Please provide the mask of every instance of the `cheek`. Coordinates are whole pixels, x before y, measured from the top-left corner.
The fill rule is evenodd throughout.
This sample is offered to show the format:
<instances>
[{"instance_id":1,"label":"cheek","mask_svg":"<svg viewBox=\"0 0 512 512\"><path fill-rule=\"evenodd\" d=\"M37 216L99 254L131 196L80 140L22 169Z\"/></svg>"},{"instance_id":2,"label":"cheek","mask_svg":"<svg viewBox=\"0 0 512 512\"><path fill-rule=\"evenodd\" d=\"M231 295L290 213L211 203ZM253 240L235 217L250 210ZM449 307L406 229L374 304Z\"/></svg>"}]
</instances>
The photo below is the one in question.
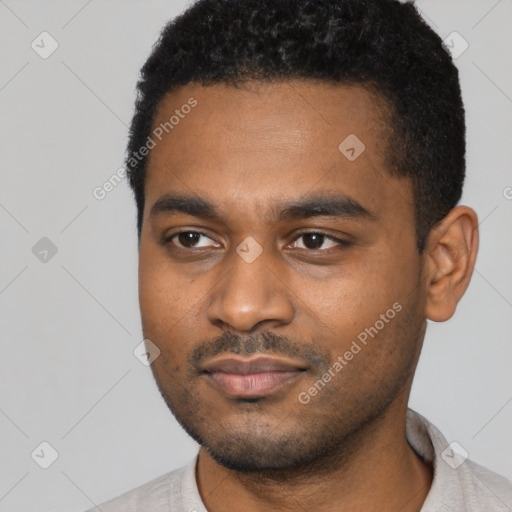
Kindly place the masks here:
<instances>
[{"instance_id":1,"label":"cheek","mask_svg":"<svg viewBox=\"0 0 512 512\"><path fill-rule=\"evenodd\" d=\"M174 309L171 306L173 299L166 275L159 271L156 266L146 259L141 257L139 264L139 300L142 322L145 328L152 327L158 327L158 323L165 319L166 315Z\"/></svg>"},{"instance_id":2,"label":"cheek","mask_svg":"<svg viewBox=\"0 0 512 512\"><path fill-rule=\"evenodd\" d=\"M188 276L176 266L171 265L163 253L158 248L150 247L144 247L141 243L141 248L139 256L139 301L142 325L144 337L150 339L160 348L162 357L158 361L169 369L176 365L181 365L188 352L192 343L201 336L200 326L204 326L204 317L202 324L200 314L209 287L196 277ZM177 366L174 371L179 371Z\"/></svg>"},{"instance_id":3,"label":"cheek","mask_svg":"<svg viewBox=\"0 0 512 512\"><path fill-rule=\"evenodd\" d=\"M168 262L164 261L158 249L141 242L139 254L139 303L144 334L151 339L151 336L162 336L183 314L183 299L182 286L176 284L176 279Z\"/></svg>"},{"instance_id":4,"label":"cheek","mask_svg":"<svg viewBox=\"0 0 512 512\"><path fill-rule=\"evenodd\" d=\"M386 338L398 327L403 313L396 312L405 310L409 305L414 303L416 308L420 291L417 284L419 268L417 258L410 258L405 262L403 256L383 253L373 253L371 258L354 259L351 265L341 267L325 279L312 283L304 280L296 281L290 285L298 296L297 304L305 323L310 325L309 331L329 344L329 349L334 357L344 352L359 335L364 339L367 332L375 333L377 329L379 339Z\"/></svg>"}]
</instances>

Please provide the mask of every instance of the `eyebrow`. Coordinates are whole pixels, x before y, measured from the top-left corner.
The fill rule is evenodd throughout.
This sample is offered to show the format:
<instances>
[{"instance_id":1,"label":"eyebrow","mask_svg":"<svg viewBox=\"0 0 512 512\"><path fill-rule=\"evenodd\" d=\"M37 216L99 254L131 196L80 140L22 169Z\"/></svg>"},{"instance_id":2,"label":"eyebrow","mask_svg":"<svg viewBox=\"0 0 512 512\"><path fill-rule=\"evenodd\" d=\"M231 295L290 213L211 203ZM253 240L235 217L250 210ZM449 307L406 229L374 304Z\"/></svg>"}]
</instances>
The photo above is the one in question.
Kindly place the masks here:
<instances>
[{"instance_id":1,"label":"eyebrow","mask_svg":"<svg viewBox=\"0 0 512 512\"><path fill-rule=\"evenodd\" d=\"M318 195L295 201L290 201L271 208L271 214L279 221L298 220L321 216L349 219L362 219L375 220L378 216L363 206L357 201L349 196L341 194L333 195ZM150 211L150 217L154 217L160 214L177 214L182 213L200 218L219 221L223 220L222 214L211 201L197 196L185 195L164 194L155 202Z\"/></svg>"}]
</instances>

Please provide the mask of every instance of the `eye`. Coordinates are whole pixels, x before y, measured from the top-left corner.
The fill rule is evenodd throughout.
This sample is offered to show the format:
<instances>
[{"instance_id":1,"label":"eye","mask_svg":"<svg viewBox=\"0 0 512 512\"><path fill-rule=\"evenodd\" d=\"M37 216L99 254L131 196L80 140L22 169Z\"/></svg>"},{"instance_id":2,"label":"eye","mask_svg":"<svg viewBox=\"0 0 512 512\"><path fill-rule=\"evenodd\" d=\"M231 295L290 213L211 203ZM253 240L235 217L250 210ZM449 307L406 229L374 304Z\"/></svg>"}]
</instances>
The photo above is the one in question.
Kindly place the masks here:
<instances>
[{"instance_id":1,"label":"eye","mask_svg":"<svg viewBox=\"0 0 512 512\"><path fill-rule=\"evenodd\" d=\"M292 244L292 248L303 249L313 251L329 252L327 251L337 246L341 246L345 247L350 245L350 243L322 232L306 232L298 236ZM188 230L175 233L166 239L166 243L169 243L180 249L195 249L209 247L218 247L222 246L213 240L213 239L202 232L192 230Z\"/></svg>"},{"instance_id":2,"label":"eye","mask_svg":"<svg viewBox=\"0 0 512 512\"><path fill-rule=\"evenodd\" d=\"M308 232L300 235L296 238L295 248L310 250L318 250L327 251L327 250L337 246L349 246L348 242L336 238L321 232ZM302 243L297 242L301 239L303 239ZM327 242L327 246L323 245Z\"/></svg>"},{"instance_id":3,"label":"eye","mask_svg":"<svg viewBox=\"0 0 512 512\"><path fill-rule=\"evenodd\" d=\"M187 249L192 249L204 247L209 247L208 240L214 243L216 247L221 246L205 234L201 232L189 230L190 231L182 231L174 234L166 240L178 248Z\"/></svg>"}]
</instances>

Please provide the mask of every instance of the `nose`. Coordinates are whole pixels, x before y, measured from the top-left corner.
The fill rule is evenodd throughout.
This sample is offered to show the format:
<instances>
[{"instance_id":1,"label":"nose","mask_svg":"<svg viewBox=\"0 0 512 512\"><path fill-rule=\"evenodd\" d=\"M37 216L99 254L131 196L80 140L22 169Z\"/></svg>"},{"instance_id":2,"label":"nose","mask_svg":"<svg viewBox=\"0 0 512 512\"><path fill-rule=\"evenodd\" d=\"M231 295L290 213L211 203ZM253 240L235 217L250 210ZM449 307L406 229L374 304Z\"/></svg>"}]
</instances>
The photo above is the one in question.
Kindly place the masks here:
<instances>
[{"instance_id":1,"label":"nose","mask_svg":"<svg viewBox=\"0 0 512 512\"><path fill-rule=\"evenodd\" d=\"M225 276L212 291L207 313L209 321L215 325L224 329L228 327L237 331L251 331L263 324L286 325L292 321L294 313L294 308L290 298L291 291L279 276L279 262L272 263L270 255L265 251L255 260L249 263L234 252L225 263L229 268Z\"/></svg>"}]
</instances>

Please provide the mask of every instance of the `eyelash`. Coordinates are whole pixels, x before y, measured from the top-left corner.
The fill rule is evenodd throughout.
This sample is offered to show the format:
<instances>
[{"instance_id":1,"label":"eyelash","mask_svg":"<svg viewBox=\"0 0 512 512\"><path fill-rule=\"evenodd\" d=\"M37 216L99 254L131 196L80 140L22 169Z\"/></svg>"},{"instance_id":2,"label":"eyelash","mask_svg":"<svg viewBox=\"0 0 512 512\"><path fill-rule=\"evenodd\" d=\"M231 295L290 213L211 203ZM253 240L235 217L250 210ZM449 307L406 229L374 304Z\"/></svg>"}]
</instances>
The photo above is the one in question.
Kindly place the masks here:
<instances>
[{"instance_id":1,"label":"eyelash","mask_svg":"<svg viewBox=\"0 0 512 512\"><path fill-rule=\"evenodd\" d=\"M165 245L172 245L175 250L189 251L200 250L204 248L191 248L181 247L173 244L172 240L181 234L188 233L192 233L206 237L214 241L210 236L203 232L194 230L183 230L175 233L163 240ZM298 234L294 239L293 242L295 242L305 235L320 235L333 242L335 242L341 247L347 247L352 244L348 241L336 238L322 231L309 231ZM316 249L301 248L299 249L311 252L329 253L332 250L337 248L332 247L327 249Z\"/></svg>"}]
</instances>

